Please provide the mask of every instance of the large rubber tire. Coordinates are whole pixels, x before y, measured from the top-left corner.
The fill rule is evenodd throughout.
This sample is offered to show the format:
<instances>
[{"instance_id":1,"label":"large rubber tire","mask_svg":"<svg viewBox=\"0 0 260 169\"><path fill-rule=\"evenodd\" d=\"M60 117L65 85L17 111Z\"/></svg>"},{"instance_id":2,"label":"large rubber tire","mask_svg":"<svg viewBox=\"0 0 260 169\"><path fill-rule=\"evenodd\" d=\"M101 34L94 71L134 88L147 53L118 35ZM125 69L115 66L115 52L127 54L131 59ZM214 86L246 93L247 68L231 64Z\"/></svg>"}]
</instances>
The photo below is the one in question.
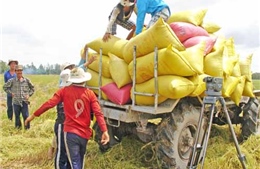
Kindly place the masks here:
<instances>
[{"instance_id":1,"label":"large rubber tire","mask_svg":"<svg viewBox=\"0 0 260 169\"><path fill-rule=\"evenodd\" d=\"M168 118L165 118L157 129L156 144L156 152L159 159L161 159L163 168L176 168L178 169L187 168L187 166L191 152L195 139L196 132L198 128L198 124L200 113L200 111L195 108L191 105L186 103L175 108ZM200 142L203 136L206 127L202 127L200 134ZM205 125L205 118L203 118L203 126Z\"/></svg>"},{"instance_id":2,"label":"large rubber tire","mask_svg":"<svg viewBox=\"0 0 260 169\"><path fill-rule=\"evenodd\" d=\"M246 105L243 108L243 113L242 130L242 138L246 140L250 135L258 133L259 127L259 122L258 122L260 114L260 106L258 100L255 98L250 98Z\"/></svg>"},{"instance_id":3,"label":"large rubber tire","mask_svg":"<svg viewBox=\"0 0 260 169\"><path fill-rule=\"evenodd\" d=\"M107 125L108 131L109 137L110 135L110 140L108 144L104 145L101 144L101 141L102 133L97 123L96 121L93 127L94 132L95 131L94 137L94 141L98 143L100 151L103 152L105 152L112 147L120 142L121 140L117 138L114 134L114 127Z\"/></svg>"}]
</instances>

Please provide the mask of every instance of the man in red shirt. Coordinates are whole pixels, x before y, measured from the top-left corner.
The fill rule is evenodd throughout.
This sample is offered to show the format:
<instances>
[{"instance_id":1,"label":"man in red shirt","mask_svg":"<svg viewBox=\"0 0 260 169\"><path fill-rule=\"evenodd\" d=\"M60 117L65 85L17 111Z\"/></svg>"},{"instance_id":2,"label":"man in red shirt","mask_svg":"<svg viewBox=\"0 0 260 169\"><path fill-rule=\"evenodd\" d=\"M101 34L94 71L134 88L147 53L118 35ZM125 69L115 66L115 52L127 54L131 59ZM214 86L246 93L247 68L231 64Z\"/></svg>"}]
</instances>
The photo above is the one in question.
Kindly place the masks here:
<instances>
[{"instance_id":1,"label":"man in red shirt","mask_svg":"<svg viewBox=\"0 0 260 169\"><path fill-rule=\"evenodd\" d=\"M81 68L75 68L71 70L72 71L68 80L72 85L64 87L60 89L54 94L52 98L47 101L38 109L30 116L26 119L25 124L26 125L31 121L59 103L62 102L64 103L65 120L64 123L64 136L67 153L72 169L76 168L79 169L83 168L84 157L87 147L87 143L90 138L92 134L92 130L90 126L91 122L91 112L93 112L96 118L96 120L100 128L103 133L102 135L101 142L104 145L109 142L109 137L105 120L100 106L97 98L93 91L89 89L84 87L85 82L91 79L91 74L85 71Z\"/></svg>"}]
</instances>

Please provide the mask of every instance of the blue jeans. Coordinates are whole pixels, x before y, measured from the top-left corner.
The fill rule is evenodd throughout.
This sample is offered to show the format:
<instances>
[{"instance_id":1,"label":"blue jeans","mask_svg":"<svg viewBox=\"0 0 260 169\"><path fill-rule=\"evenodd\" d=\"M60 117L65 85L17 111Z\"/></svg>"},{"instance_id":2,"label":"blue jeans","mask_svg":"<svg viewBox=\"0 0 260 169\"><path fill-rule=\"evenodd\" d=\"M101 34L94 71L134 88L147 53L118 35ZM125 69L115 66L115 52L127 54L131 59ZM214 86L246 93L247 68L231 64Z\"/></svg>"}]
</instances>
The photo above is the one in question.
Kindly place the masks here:
<instances>
[{"instance_id":1,"label":"blue jeans","mask_svg":"<svg viewBox=\"0 0 260 169\"><path fill-rule=\"evenodd\" d=\"M12 120L13 116L13 109L12 100L12 96L9 96L8 94L7 99L7 116L9 120Z\"/></svg>"},{"instance_id":2,"label":"blue jeans","mask_svg":"<svg viewBox=\"0 0 260 169\"><path fill-rule=\"evenodd\" d=\"M70 162L72 169L83 169L84 165L84 159L86 151L88 140L77 135L73 133L65 132L64 131L64 135L66 150L67 150L68 158Z\"/></svg>"},{"instance_id":3,"label":"blue jeans","mask_svg":"<svg viewBox=\"0 0 260 169\"><path fill-rule=\"evenodd\" d=\"M63 124L59 123L55 123L54 127L54 131L56 136L57 148L55 159L55 169L71 169L71 168L67 155L64 140Z\"/></svg>"},{"instance_id":4,"label":"blue jeans","mask_svg":"<svg viewBox=\"0 0 260 169\"><path fill-rule=\"evenodd\" d=\"M15 115L15 127L17 128L21 128L21 124L20 115L22 112L22 116L24 121L28 118L29 114L28 108L28 104L24 102L22 102L22 105L19 105L13 104L13 107ZM30 128L30 124L29 122L27 126L25 126L25 129L29 129Z\"/></svg>"}]
</instances>

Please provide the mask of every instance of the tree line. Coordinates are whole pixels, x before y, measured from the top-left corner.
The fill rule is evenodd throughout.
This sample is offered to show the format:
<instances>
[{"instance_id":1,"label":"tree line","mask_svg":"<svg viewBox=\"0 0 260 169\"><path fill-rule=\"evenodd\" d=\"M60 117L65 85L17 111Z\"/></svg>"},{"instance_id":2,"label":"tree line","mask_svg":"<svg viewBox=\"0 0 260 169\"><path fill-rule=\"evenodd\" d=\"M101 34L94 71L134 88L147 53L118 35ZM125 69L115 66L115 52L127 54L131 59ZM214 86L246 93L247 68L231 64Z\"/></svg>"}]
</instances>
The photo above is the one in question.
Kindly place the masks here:
<instances>
[{"instance_id":1,"label":"tree line","mask_svg":"<svg viewBox=\"0 0 260 169\"><path fill-rule=\"evenodd\" d=\"M24 65L24 70L22 71L26 74L47 74L45 75L52 74L60 74L61 71L60 68L61 65L59 64L48 64L44 66L41 64L37 67L32 63L30 64ZM0 72L1 74L5 72L5 71L9 69L9 67L6 62L2 61L0 61ZM260 79L260 73L257 72L252 74L252 79Z\"/></svg>"},{"instance_id":2,"label":"tree line","mask_svg":"<svg viewBox=\"0 0 260 169\"><path fill-rule=\"evenodd\" d=\"M50 64L44 65L40 64L37 68L32 62L31 64L23 65L23 73L26 74L44 74L42 75L47 74L45 75L52 74L60 74L61 71L60 68L61 65L59 64ZM9 67L6 62L2 61L0 61L0 72L1 74L5 72L5 71L9 69Z\"/></svg>"}]
</instances>

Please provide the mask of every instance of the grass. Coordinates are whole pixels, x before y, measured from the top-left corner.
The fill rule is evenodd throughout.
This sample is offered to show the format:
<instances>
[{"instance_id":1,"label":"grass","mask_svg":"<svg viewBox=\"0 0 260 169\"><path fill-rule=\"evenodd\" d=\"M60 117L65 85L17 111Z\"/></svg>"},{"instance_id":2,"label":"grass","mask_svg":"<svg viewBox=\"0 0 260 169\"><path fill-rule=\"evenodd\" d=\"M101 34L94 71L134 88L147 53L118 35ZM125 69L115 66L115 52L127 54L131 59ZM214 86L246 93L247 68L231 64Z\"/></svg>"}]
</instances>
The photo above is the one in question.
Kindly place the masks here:
<instances>
[{"instance_id":1,"label":"grass","mask_svg":"<svg viewBox=\"0 0 260 169\"><path fill-rule=\"evenodd\" d=\"M260 90L260 80L259 79L257 80L253 80L253 85L255 90Z\"/></svg>"},{"instance_id":2,"label":"grass","mask_svg":"<svg viewBox=\"0 0 260 169\"><path fill-rule=\"evenodd\" d=\"M31 122L31 129L27 131L23 130L18 130L14 128L14 122L9 121L6 116L6 105L5 94L1 88L0 93L1 102L0 117L0 169L16 169L20 168L29 169L54 169L53 160L47 160L47 152L53 137L53 127L56 116L55 108L48 111L40 117ZM145 145L134 137L132 136L128 136L123 139L121 143L115 146L106 153L101 153L98 148L98 145L92 140L89 141L87 149L87 154L85 158L85 169L155 169L159 168L157 159L153 158L153 152L151 151L151 147ZM209 142L204 168L207 169L217 169L221 168L230 169L242 168L237 157L237 153L231 135L227 126L216 126L214 125L211 131L211 136ZM36 92L31 98L30 113L37 109L42 103L52 96L58 87L58 75L28 75L35 86ZM241 151L246 155L248 168L252 169L256 169L260 168L260 136L252 136L245 142L240 144ZM236 125L235 129L237 136L240 137L240 125ZM257 85L260 81L254 81L257 89L260 89ZM3 76L1 76L0 81L3 82Z\"/></svg>"}]
</instances>

